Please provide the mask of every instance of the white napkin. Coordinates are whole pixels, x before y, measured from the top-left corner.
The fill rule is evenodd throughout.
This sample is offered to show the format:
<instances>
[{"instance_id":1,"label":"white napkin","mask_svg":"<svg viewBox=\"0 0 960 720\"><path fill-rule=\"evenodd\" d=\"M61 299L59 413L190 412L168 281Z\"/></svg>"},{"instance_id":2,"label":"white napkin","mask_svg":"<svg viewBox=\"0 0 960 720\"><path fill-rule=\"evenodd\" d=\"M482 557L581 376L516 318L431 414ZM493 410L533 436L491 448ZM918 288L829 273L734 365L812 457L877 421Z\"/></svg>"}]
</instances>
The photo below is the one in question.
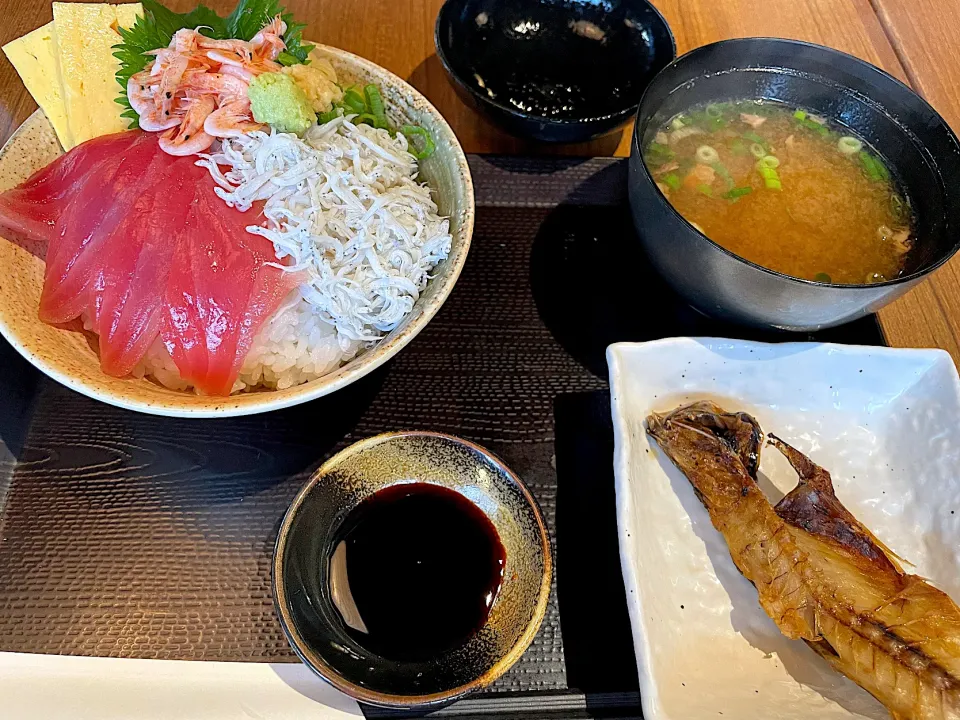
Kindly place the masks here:
<instances>
[{"instance_id":1,"label":"white napkin","mask_svg":"<svg viewBox=\"0 0 960 720\"><path fill-rule=\"evenodd\" d=\"M334 720L362 716L358 703L328 685L300 663L215 662L101 658L0 652L0 715L6 720L193 720Z\"/></svg>"}]
</instances>

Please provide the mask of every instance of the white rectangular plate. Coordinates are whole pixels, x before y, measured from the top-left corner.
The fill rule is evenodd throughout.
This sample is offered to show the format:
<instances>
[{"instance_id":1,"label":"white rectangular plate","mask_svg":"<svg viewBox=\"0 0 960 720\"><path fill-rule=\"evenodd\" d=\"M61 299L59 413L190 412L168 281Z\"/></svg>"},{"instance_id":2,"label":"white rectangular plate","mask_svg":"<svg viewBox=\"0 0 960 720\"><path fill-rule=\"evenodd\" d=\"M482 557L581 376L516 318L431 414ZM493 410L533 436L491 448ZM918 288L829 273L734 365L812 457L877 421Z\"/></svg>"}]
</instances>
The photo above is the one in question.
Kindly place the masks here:
<instances>
[{"instance_id":1,"label":"white rectangular plate","mask_svg":"<svg viewBox=\"0 0 960 720\"><path fill-rule=\"evenodd\" d=\"M751 412L766 432L774 432L832 473L839 500L885 543L955 599L960 599L960 381L947 352L800 343L770 345L718 339L679 338L640 344L613 344L608 350L614 428L619 540L646 720L789 720L865 718L885 720L890 716L874 698L838 674L802 642L785 639L759 606L755 588L736 570L723 539L685 478L645 432L644 420L652 411L665 411L694 400L711 399L727 409ZM759 482L774 502L796 485L796 475L772 447L763 453Z\"/></svg>"}]
</instances>

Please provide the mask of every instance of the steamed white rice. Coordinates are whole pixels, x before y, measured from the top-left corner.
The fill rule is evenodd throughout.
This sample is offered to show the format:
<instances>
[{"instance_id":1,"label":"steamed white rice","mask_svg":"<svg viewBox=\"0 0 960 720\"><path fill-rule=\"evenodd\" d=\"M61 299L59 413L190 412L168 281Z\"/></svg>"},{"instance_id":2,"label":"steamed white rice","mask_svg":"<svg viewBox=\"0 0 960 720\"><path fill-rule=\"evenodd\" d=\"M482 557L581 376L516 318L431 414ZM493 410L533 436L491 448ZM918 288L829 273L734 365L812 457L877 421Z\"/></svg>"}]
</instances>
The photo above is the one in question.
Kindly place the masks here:
<instances>
[{"instance_id":1,"label":"steamed white rice","mask_svg":"<svg viewBox=\"0 0 960 720\"><path fill-rule=\"evenodd\" d=\"M262 387L273 389L284 389L316 379L333 371L357 355L363 347L360 341L345 341L338 337L334 325L323 318L316 308L302 298L298 289L291 293L278 310L262 327L245 359L232 392ZM176 364L159 336L153 343L144 359L133 371L133 376L140 378L148 375L166 387L176 390L189 390L190 386L181 376Z\"/></svg>"}]
</instances>

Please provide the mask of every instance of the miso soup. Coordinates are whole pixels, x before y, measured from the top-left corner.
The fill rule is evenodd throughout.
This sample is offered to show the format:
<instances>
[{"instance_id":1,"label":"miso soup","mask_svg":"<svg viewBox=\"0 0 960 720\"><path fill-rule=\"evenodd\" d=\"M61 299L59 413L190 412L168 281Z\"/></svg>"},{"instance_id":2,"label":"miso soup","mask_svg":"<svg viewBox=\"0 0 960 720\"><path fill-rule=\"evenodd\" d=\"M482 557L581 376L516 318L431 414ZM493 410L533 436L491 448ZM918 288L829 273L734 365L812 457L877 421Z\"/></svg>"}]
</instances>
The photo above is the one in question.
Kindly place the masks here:
<instances>
[{"instance_id":1,"label":"miso soup","mask_svg":"<svg viewBox=\"0 0 960 720\"><path fill-rule=\"evenodd\" d=\"M717 244L758 265L802 279L848 284L879 282L897 277L903 270L905 257L913 242L913 219L909 200L899 189L886 163L860 137L806 110L750 100L705 105L676 116L658 132L645 149L644 160L662 193L679 213Z\"/></svg>"}]
</instances>

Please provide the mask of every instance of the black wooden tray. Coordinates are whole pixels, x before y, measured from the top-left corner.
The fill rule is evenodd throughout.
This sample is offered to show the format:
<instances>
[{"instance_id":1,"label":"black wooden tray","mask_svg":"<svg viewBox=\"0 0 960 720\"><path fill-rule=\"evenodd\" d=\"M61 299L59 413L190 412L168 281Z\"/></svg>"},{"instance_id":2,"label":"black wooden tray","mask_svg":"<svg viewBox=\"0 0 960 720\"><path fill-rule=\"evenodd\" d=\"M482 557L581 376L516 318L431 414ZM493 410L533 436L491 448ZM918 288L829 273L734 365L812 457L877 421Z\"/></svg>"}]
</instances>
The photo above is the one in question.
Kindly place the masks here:
<instances>
[{"instance_id":1,"label":"black wooden tray","mask_svg":"<svg viewBox=\"0 0 960 720\"><path fill-rule=\"evenodd\" d=\"M610 342L692 334L776 340L811 339L754 332L710 321L682 304L649 268L635 240L625 200L625 160L471 157L478 206L475 236L466 268L447 304L418 338L385 368L326 399L267 415L223 420L170 420L116 409L71 392L38 373L0 340L0 651L198 660L295 661L276 620L270 592L270 558L278 525L291 498L321 461L357 439L391 429L431 429L459 435L491 448L524 479L541 504L556 543L556 581L547 616L534 643L517 665L490 689L437 712L461 716L639 717L639 688L618 557L605 348ZM815 338L864 344L882 344L878 325L871 317Z\"/></svg>"}]
</instances>

